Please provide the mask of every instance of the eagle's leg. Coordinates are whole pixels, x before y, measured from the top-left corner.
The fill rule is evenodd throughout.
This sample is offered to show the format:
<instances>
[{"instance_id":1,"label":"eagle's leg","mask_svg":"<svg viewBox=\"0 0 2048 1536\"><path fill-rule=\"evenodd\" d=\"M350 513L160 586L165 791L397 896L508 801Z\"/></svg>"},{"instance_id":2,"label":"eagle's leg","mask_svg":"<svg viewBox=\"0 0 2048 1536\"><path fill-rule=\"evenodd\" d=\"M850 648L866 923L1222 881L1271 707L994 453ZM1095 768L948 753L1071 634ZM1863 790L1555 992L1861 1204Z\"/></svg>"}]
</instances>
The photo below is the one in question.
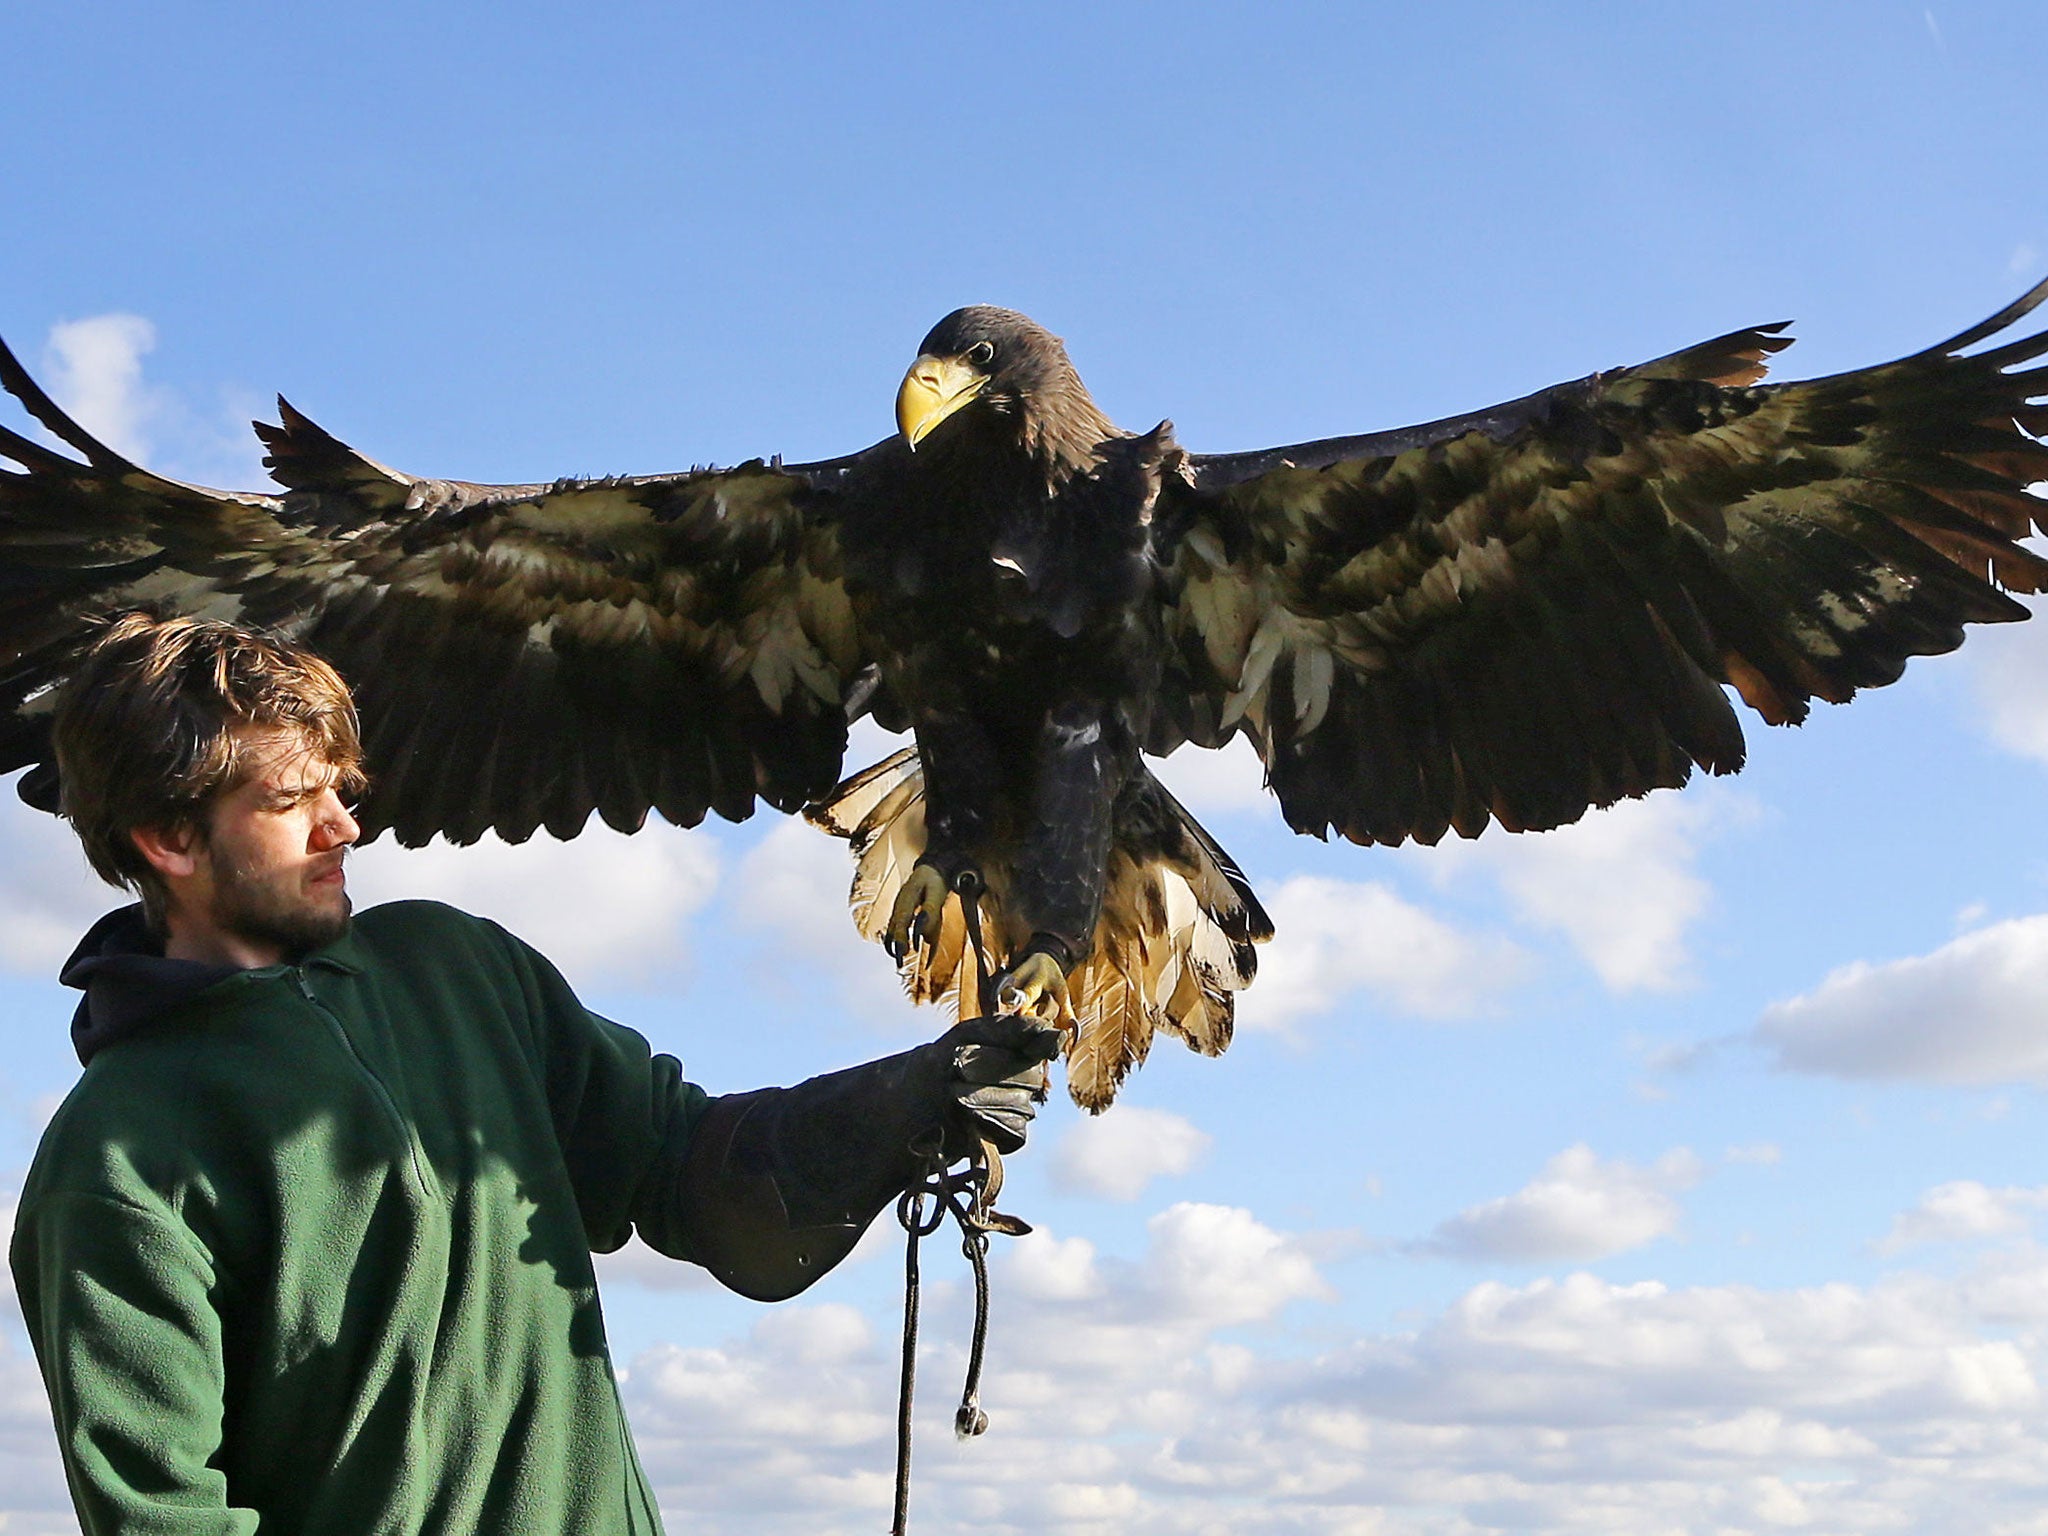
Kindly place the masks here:
<instances>
[{"instance_id":1,"label":"eagle's leg","mask_svg":"<svg viewBox=\"0 0 2048 1536\"><path fill-rule=\"evenodd\" d=\"M951 884L939 869L921 858L899 888L884 935L884 947L892 958L900 961L938 932Z\"/></svg>"},{"instance_id":2,"label":"eagle's leg","mask_svg":"<svg viewBox=\"0 0 2048 1536\"><path fill-rule=\"evenodd\" d=\"M934 714L916 723L915 734L924 772L926 845L894 901L884 940L890 953L900 958L938 933L945 905L963 872L974 869L975 851L987 845L1001 770L996 753L986 734L973 719L961 714Z\"/></svg>"},{"instance_id":3,"label":"eagle's leg","mask_svg":"<svg viewBox=\"0 0 2048 1536\"><path fill-rule=\"evenodd\" d=\"M1135 750L1120 722L1094 703L1074 701L1057 706L1046 718L1037 742L1031 824L1015 868L1015 899L1019 915L1031 926L1032 936L998 984L998 996L1005 1012L1031 1012L1071 1022L1065 975L1089 953L1102 904L1114 805L1135 761Z\"/></svg>"},{"instance_id":4,"label":"eagle's leg","mask_svg":"<svg viewBox=\"0 0 2048 1536\"><path fill-rule=\"evenodd\" d=\"M996 998L998 1011L1004 1014L1034 1015L1061 1024L1072 1024L1074 1017L1066 981L1067 966L1049 951L1031 948L1003 972L998 982Z\"/></svg>"}]
</instances>

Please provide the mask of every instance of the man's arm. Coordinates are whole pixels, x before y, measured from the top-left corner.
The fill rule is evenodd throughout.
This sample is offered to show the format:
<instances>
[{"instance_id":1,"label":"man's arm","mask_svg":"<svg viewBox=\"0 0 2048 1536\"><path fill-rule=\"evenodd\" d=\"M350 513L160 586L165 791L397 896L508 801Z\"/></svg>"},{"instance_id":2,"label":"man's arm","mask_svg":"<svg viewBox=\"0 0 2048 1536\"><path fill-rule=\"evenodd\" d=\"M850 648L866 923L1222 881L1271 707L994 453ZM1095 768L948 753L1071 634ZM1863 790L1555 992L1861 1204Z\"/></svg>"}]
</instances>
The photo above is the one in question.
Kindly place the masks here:
<instances>
[{"instance_id":1,"label":"man's arm","mask_svg":"<svg viewBox=\"0 0 2048 1536\"><path fill-rule=\"evenodd\" d=\"M224 1364L213 1264L190 1234L157 1214L102 1196L59 1193L40 1198L20 1211L10 1257L17 1290L52 1406L63 1462L85 1536L247 1536L259 1526L255 1511L227 1506L225 1476L212 1464L222 1440Z\"/></svg>"},{"instance_id":2,"label":"man's arm","mask_svg":"<svg viewBox=\"0 0 2048 1536\"><path fill-rule=\"evenodd\" d=\"M949 1162L970 1155L980 1137L1005 1154L1020 1149L1037 1104L1044 1099L1044 1063L1059 1050L1058 1031L1032 1018L998 1017L963 1022L929 1045L799 1084L713 1099L698 1129L676 1192L675 1219L693 1257L733 1290L760 1300L782 1300L801 1291L848 1254L872 1220L923 1170L920 1148L936 1144Z\"/></svg>"},{"instance_id":3,"label":"man's arm","mask_svg":"<svg viewBox=\"0 0 2048 1536\"><path fill-rule=\"evenodd\" d=\"M646 1191L674 1185L710 1096L685 1080L678 1059L654 1052L642 1034L587 1010L551 961L489 920L469 920L495 937L523 994L555 1135L578 1205L586 1239L594 1252L611 1252L624 1245L639 1224L650 1243L675 1256L690 1257L654 1240L640 1219Z\"/></svg>"},{"instance_id":4,"label":"man's arm","mask_svg":"<svg viewBox=\"0 0 2048 1536\"><path fill-rule=\"evenodd\" d=\"M633 1231L662 1254L705 1265L726 1285L757 1300L780 1300L803 1290L849 1253L864 1229L920 1169L912 1144L940 1134L951 1158L964 1157L978 1134L1005 1152L1017 1150L1044 1090L1043 1063L1058 1052L1058 1032L1035 1020L1009 1017L969 1021L926 1046L797 1085L713 1099L685 1080L674 1057L654 1054L640 1034L587 1012L552 965L518 940L503 934L544 1030L549 1100L591 1247L600 1253L620 1247Z\"/></svg>"}]
</instances>

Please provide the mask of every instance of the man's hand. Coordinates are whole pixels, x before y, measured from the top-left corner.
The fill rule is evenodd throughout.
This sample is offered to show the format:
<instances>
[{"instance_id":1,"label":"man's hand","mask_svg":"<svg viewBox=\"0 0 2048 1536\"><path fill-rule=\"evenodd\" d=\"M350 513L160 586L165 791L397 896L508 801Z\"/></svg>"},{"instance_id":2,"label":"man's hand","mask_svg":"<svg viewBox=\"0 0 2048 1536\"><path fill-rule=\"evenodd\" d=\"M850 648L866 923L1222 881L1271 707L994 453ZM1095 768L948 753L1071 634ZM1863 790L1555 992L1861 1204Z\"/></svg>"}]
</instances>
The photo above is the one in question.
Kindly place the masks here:
<instances>
[{"instance_id":1,"label":"man's hand","mask_svg":"<svg viewBox=\"0 0 2048 1536\"><path fill-rule=\"evenodd\" d=\"M1061 1053L1062 1032L1041 1020L1022 1015L1002 1015L962 1022L938 1042L951 1048L949 1130L986 1139L1002 1155L1021 1150L1038 1105L1046 1102L1049 1079L1045 1064Z\"/></svg>"}]
</instances>

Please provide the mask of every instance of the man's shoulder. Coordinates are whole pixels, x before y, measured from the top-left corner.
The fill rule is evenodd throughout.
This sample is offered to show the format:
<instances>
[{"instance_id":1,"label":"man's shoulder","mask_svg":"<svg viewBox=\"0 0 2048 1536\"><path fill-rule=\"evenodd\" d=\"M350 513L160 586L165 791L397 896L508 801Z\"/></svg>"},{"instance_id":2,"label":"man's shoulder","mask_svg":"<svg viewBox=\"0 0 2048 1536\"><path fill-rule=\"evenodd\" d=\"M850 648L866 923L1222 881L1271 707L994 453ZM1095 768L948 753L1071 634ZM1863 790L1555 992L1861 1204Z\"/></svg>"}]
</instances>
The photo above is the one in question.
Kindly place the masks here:
<instances>
[{"instance_id":1,"label":"man's shoulder","mask_svg":"<svg viewBox=\"0 0 2048 1536\"><path fill-rule=\"evenodd\" d=\"M356 915L351 922L350 946L374 956L392 956L421 951L445 954L452 948L502 956L515 946L509 936L497 923L432 899L406 899L379 904Z\"/></svg>"},{"instance_id":2,"label":"man's shoulder","mask_svg":"<svg viewBox=\"0 0 2048 1536\"><path fill-rule=\"evenodd\" d=\"M462 975L525 978L540 957L494 921L433 900L409 899L384 903L355 916L348 940L328 952L342 962L354 961L375 972L410 972L440 976L445 984Z\"/></svg>"},{"instance_id":3,"label":"man's shoulder","mask_svg":"<svg viewBox=\"0 0 2048 1536\"><path fill-rule=\"evenodd\" d=\"M193 1119L183 1106L219 1075L222 1053L193 1050L173 1032L157 1037L143 1036L98 1054L46 1122L19 1197L22 1209L59 1195L128 1201L154 1184L145 1171L184 1162L195 1144Z\"/></svg>"},{"instance_id":4,"label":"man's shoulder","mask_svg":"<svg viewBox=\"0 0 2048 1536\"><path fill-rule=\"evenodd\" d=\"M77 1167L81 1161L75 1150L80 1147L97 1147L106 1141L108 1113L118 1095L100 1086L109 1073L84 1076L74 1083L42 1127L36 1164L29 1181L46 1165L62 1168Z\"/></svg>"}]
</instances>

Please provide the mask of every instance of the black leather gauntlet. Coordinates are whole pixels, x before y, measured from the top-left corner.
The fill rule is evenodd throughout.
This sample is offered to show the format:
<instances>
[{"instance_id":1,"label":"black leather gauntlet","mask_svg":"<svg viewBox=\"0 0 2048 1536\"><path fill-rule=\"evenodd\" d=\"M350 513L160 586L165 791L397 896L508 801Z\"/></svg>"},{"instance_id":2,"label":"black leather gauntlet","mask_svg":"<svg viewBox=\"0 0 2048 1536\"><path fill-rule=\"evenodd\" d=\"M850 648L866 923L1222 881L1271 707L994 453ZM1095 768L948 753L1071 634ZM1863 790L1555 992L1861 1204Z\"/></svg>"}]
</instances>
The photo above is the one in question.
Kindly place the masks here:
<instances>
[{"instance_id":1,"label":"black leather gauntlet","mask_svg":"<svg viewBox=\"0 0 2048 1536\"><path fill-rule=\"evenodd\" d=\"M760 1301L795 1296L849 1253L867 1226L921 1170L911 1144L940 1131L949 1160L967 1156L979 1135L1007 1154L1020 1148L1045 1089L1044 1063L1059 1051L1059 1033L1034 1019L1006 1016L967 1021L926 1046L799 1084L713 1099L693 1135L682 1178L680 1214L692 1257L730 1288Z\"/></svg>"}]
</instances>

